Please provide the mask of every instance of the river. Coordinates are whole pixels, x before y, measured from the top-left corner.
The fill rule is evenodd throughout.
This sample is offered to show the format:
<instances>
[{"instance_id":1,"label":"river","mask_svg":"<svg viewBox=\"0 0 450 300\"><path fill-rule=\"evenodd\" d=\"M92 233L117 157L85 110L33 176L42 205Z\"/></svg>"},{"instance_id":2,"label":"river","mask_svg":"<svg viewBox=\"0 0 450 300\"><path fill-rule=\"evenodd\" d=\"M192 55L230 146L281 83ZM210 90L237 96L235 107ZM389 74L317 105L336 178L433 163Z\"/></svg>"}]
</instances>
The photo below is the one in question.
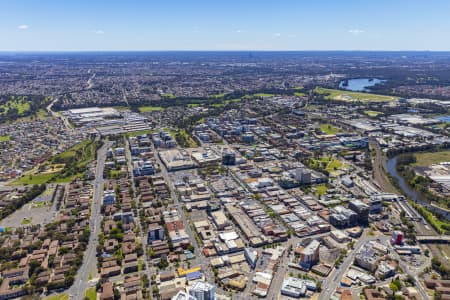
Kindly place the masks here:
<instances>
[{"instance_id":1,"label":"river","mask_svg":"<svg viewBox=\"0 0 450 300\"><path fill-rule=\"evenodd\" d=\"M404 195L431 211L439 214L445 216L450 221L450 214L446 211L435 206L431 206L427 200L424 200L418 192L408 185L404 178L399 174L396 167L397 163L397 156L390 158L387 162L386 166L388 172L392 177L397 179L398 184L402 191Z\"/></svg>"}]
</instances>

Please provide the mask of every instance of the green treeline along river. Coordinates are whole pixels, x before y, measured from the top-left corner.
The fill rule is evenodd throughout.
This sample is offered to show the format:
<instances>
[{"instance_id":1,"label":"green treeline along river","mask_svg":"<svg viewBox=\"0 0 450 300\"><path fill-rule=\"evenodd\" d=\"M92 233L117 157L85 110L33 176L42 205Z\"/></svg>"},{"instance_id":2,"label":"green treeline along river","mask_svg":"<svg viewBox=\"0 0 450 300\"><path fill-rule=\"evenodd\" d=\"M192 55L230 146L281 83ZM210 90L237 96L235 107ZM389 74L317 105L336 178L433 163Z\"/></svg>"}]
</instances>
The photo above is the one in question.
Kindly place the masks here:
<instances>
[{"instance_id":1,"label":"green treeline along river","mask_svg":"<svg viewBox=\"0 0 450 300\"><path fill-rule=\"evenodd\" d=\"M418 204L422 206L435 213L439 214L443 216L448 220L450 220L450 214L445 210L441 208L434 206L430 205L429 201L424 200L418 192L410 186L408 184L402 176L398 173L397 168L397 162L398 156L394 156L388 160L386 165L388 173L397 181L399 186L405 195L412 200Z\"/></svg>"}]
</instances>

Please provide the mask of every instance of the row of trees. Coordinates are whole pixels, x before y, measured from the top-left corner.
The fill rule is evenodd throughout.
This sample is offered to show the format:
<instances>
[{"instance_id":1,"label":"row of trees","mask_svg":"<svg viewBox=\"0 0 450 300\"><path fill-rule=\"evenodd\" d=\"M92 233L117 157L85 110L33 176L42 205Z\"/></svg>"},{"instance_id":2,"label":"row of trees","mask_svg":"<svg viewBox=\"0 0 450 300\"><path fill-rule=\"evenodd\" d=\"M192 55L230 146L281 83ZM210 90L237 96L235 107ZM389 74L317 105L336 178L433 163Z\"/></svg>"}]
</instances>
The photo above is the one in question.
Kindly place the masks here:
<instances>
[{"instance_id":1,"label":"row of trees","mask_svg":"<svg viewBox=\"0 0 450 300\"><path fill-rule=\"evenodd\" d=\"M46 187L44 184L42 185L33 185L32 188L19 198L18 200L10 202L2 209L0 211L0 220L3 219L16 211L39 195L45 191Z\"/></svg>"}]
</instances>

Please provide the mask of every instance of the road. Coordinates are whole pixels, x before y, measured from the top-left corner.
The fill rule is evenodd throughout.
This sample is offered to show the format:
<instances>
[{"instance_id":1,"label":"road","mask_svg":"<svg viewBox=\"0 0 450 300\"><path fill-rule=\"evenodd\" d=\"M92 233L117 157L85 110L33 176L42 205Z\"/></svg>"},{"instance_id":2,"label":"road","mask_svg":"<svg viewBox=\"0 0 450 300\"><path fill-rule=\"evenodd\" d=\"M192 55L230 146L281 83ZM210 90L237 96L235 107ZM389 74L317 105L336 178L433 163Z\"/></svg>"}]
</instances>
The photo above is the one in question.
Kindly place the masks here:
<instances>
[{"instance_id":1,"label":"road","mask_svg":"<svg viewBox=\"0 0 450 300\"><path fill-rule=\"evenodd\" d=\"M143 248L143 261L145 265L145 269L146 269L150 279L153 273L153 268L149 266L149 258L147 250L147 240L145 236L141 226L140 213L139 196L136 189L134 182L134 178L132 162L132 157L130 149L129 141L125 137L125 151L127 162L128 171L130 179L134 197L136 210L135 220L139 220L135 223L138 229L139 234L139 238L142 244ZM151 285L150 287L149 286L151 292Z\"/></svg>"},{"instance_id":2,"label":"road","mask_svg":"<svg viewBox=\"0 0 450 300\"><path fill-rule=\"evenodd\" d=\"M430 298L425 289L422 285L418 276L426 267L430 265L431 261L431 258L427 258L427 261L423 263L420 267L412 267L403 261L396 251L394 251L392 247L390 247L391 253L394 257L396 259L399 261L399 265L402 270L407 274L414 278L415 282L415 286L421 295L422 299L426 300Z\"/></svg>"},{"instance_id":3,"label":"road","mask_svg":"<svg viewBox=\"0 0 450 300\"><path fill-rule=\"evenodd\" d=\"M90 285L89 280L90 275L95 277L97 270L97 264L96 249L98 241L97 238L101 229L101 221L102 217L101 212L101 208L104 185L103 173L107 150L110 146L110 142L105 142L103 146L97 151L97 164L95 174L95 179L93 182L94 193L93 191L93 200L91 206L91 213L89 222L91 231L88 245L84 255L83 263L76 275L74 283L68 291L70 295L73 295L74 299L83 300L85 291Z\"/></svg>"},{"instance_id":4,"label":"road","mask_svg":"<svg viewBox=\"0 0 450 300\"><path fill-rule=\"evenodd\" d=\"M201 266L205 279L210 282L214 283L214 276L211 270L208 259L204 256L200 248L201 245L198 244L193 231L191 228L189 220L186 217L185 213L182 208L184 203L180 203L178 196L175 190L173 182L165 166L160 159L159 155L154 155L160 167L160 174L164 179L169 189L170 193L172 199L185 228L186 234L191 238L190 241L194 249L195 259L191 260L190 263L193 266ZM157 153L156 148L153 152Z\"/></svg>"},{"instance_id":5,"label":"road","mask_svg":"<svg viewBox=\"0 0 450 300\"><path fill-rule=\"evenodd\" d=\"M365 230L354 246L354 250L350 251L347 255L342 263L338 268L334 268L333 270L324 281L322 287L323 291L320 295L320 299L331 299L331 297L334 292L339 285L342 277L349 267L353 262L356 255L359 251L362 246L368 241L376 239L374 236L370 237L367 234L366 230Z\"/></svg>"},{"instance_id":6,"label":"road","mask_svg":"<svg viewBox=\"0 0 450 300\"><path fill-rule=\"evenodd\" d=\"M59 100L57 98L53 98L55 99L46 107L47 112L51 114L54 118L60 118L63 122L67 129L71 131L74 131L74 129L72 125L67 118L63 116L60 114L58 114L52 110L53 105Z\"/></svg>"},{"instance_id":7,"label":"road","mask_svg":"<svg viewBox=\"0 0 450 300\"><path fill-rule=\"evenodd\" d=\"M192 238L191 242L194 247L194 253L198 259L202 255L194 235L192 231L188 221L182 208L182 203L180 203L174 187L174 185L165 166L160 159L159 155L155 155L156 158L161 170L161 174L167 184L168 187L175 206L184 224L186 233ZM158 151L154 148L155 153Z\"/></svg>"},{"instance_id":8,"label":"road","mask_svg":"<svg viewBox=\"0 0 450 300\"><path fill-rule=\"evenodd\" d=\"M289 268L288 266L289 262L289 252L288 250L290 246L295 246L296 244L292 238L285 244L283 244L283 247L287 247L283 254L279 259L278 268L274 274L271 283L266 299L276 299L280 293L281 287L284 280L287 272Z\"/></svg>"}]
</instances>

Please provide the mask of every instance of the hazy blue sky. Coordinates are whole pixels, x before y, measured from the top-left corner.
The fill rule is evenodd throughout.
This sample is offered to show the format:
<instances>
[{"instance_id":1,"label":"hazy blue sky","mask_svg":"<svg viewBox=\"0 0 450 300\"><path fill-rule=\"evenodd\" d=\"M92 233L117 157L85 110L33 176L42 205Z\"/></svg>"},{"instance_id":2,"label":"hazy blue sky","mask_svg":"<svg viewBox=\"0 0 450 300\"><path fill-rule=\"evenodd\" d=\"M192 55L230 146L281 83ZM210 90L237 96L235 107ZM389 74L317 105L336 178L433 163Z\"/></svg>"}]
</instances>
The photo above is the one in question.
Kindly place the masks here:
<instances>
[{"instance_id":1,"label":"hazy blue sky","mask_svg":"<svg viewBox=\"0 0 450 300\"><path fill-rule=\"evenodd\" d=\"M141 0L0 0L0 50L191 50L450 50L450 1L446 0L245 0Z\"/></svg>"}]
</instances>

